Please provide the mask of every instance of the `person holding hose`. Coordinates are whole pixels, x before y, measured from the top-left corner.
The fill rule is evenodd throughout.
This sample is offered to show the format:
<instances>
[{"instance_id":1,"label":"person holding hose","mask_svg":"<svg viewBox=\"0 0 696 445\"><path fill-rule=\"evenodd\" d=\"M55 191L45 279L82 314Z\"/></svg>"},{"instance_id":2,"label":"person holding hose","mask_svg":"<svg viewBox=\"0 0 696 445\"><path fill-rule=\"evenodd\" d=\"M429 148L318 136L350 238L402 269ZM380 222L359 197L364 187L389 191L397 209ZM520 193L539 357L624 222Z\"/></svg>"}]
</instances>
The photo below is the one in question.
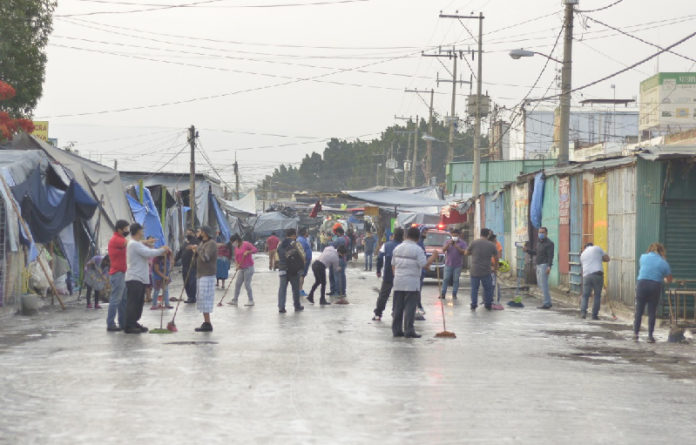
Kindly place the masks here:
<instances>
[{"instance_id":1,"label":"person holding hose","mask_svg":"<svg viewBox=\"0 0 696 445\"><path fill-rule=\"evenodd\" d=\"M645 254L641 255L639 262L640 265L636 288L636 296L634 326L634 340L638 341L641 324L646 305L648 309L648 343L656 343L653 335L656 318L657 307L662 291L664 282L671 283L673 279L670 267L666 259L666 251L663 245L659 243L652 243Z\"/></svg>"}]
</instances>

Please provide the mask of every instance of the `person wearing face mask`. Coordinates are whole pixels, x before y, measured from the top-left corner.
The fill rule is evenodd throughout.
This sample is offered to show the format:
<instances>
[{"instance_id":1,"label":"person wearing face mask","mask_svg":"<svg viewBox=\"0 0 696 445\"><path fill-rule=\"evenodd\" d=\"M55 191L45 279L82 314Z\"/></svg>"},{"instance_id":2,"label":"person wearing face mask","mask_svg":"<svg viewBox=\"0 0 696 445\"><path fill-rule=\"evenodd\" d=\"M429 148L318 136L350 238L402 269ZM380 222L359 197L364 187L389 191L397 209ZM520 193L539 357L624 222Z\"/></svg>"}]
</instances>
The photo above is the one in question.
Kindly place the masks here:
<instances>
[{"instance_id":1,"label":"person wearing face mask","mask_svg":"<svg viewBox=\"0 0 696 445\"><path fill-rule=\"evenodd\" d=\"M107 331L112 332L119 331L125 328L126 304L127 299L126 294L125 274L127 269L126 256L126 248L129 241L125 238L128 236L130 224L124 220L118 220L115 225L114 233L108 244L108 255L111 261L111 265L109 271L109 278L111 287L111 291L106 321L107 327ZM118 314L118 326L116 325L115 320Z\"/></svg>"},{"instance_id":2,"label":"person wearing face mask","mask_svg":"<svg viewBox=\"0 0 696 445\"><path fill-rule=\"evenodd\" d=\"M445 261L444 278L440 295L441 299L445 300L449 282L452 281L452 295L453 299L457 299L457 294L459 287L459 282L463 264L463 258L466 252L467 247L467 243L460 239L460 231L454 228L451 232L452 238L445 243L442 250L445 254Z\"/></svg>"},{"instance_id":3,"label":"person wearing face mask","mask_svg":"<svg viewBox=\"0 0 696 445\"><path fill-rule=\"evenodd\" d=\"M548 237L548 231L546 227L541 227L538 232L539 241L536 249L525 248L525 251L531 255L536 257L536 272L537 284L541 289L543 296L543 304L537 308L541 309L550 309L552 305L551 297L549 291L548 278L553 265L554 253L554 243Z\"/></svg>"},{"instance_id":4,"label":"person wearing face mask","mask_svg":"<svg viewBox=\"0 0 696 445\"><path fill-rule=\"evenodd\" d=\"M184 280L185 290L188 299L183 302L190 304L196 303L197 284L196 275L196 264L193 260L194 254L194 246L198 245L199 241L192 229L187 229L186 234L186 240L180 249L177 255L177 261L181 258L182 268L182 276Z\"/></svg>"}]
</instances>

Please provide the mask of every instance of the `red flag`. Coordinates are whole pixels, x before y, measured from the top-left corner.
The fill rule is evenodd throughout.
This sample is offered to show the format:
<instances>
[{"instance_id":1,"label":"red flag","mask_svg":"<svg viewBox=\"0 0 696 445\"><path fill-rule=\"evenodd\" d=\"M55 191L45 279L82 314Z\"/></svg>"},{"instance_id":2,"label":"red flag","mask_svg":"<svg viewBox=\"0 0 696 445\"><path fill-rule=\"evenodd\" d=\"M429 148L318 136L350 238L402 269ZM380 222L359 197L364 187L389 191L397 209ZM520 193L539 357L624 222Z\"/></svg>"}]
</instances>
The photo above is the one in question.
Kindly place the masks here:
<instances>
[{"instance_id":1,"label":"red flag","mask_svg":"<svg viewBox=\"0 0 696 445\"><path fill-rule=\"evenodd\" d=\"M316 218L318 215L318 214L322 209L321 202L319 201L317 201L309 216L312 218Z\"/></svg>"}]
</instances>

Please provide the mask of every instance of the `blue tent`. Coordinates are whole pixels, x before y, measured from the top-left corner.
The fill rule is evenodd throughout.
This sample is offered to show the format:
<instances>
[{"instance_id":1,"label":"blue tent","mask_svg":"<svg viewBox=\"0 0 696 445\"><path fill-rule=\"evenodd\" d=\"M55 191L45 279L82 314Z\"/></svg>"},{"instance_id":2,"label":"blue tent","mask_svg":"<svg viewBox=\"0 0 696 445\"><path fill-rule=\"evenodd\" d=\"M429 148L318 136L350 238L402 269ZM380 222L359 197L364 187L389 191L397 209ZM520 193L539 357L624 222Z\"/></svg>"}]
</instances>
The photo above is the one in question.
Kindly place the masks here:
<instances>
[{"instance_id":1,"label":"blue tent","mask_svg":"<svg viewBox=\"0 0 696 445\"><path fill-rule=\"evenodd\" d=\"M134 198L129 194L126 195L135 220L139 224L143 225L144 231L146 237L155 237L155 247L160 247L166 244L163 230L160 218L150 192L145 186L143 189L143 203L141 204L138 199ZM135 185L135 195L140 196L139 186Z\"/></svg>"}]
</instances>

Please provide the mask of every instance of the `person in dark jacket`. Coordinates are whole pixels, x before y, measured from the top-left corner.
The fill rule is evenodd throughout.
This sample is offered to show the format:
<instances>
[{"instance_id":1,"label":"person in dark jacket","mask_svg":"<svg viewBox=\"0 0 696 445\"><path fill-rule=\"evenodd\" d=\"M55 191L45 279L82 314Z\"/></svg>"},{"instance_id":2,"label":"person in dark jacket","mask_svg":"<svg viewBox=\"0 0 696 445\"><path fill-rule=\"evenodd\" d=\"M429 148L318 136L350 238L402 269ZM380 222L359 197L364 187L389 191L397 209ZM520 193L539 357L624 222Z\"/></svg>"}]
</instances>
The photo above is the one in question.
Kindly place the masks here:
<instances>
[{"instance_id":1,"label":"person in dark jacket","mask_svg":"<svg viewBox=\"0 0 696 445\"><path fill-rule=\"evenodd\" d=\"M297 233L295 229L287 229L285 233L285 238L278 247L278 265L280 279L278 297L278 303L279 313L286 313L285 305L286 301L288 283L290 283L292 291L294 308L297 313L305 309L300 303L300 276L302 272L301 268L293 273L289 273L288 266L288 257L292 254L291 250L296 250L299 255L302 256L304 263L304 248L296 241Z\"/></svg>"},{"instance_id":2,"label":"person in dark jacket","mask_svg":"<svg viewBox=\"0 0 696 445\"><path fill-rule=\"evenodd\" d=\"M541 289L543 296L543 303L538 309L550 309L552 305L551 297L549 291L548 279L553 265L554 253L554 243L548 237L548 231L546 227L541 227L538 232L539 241L536 249L525 248L526 252L533 256L536 255L536 271L537 285Z\"/></svg>"},{"instance_id":3,"label":"person in dark jacket","mask_svg":"<svg viewBox=\"0 0 696 445\"><path fill-rule=\"evenodd\" d=\"M176 261L181 260L182 268L182 272L187 298L184 302L187 303L196 303L197 284L196 273L196 262L193 260L195 251L194 246L198 245L199 241L192 229L187 229L186 234L186 240L180 249L177 255Z\"/></svg>"},{"instance_id":4,"label":"person in dark jacket","mask_svg":"<svg viewBox=\"0 0 696 445\"><path fill-rule=\"evenodd\" d=\"M391 241L386 242L379 251L377 262L377 277L382 277L382 283L374 312L373 321L381 321L383 313L390 295L393 285L392 255L395 248L403 242L404 236L404 230L401 228L395 228ZM382 274L382 268L384 268L384 274Z\"/></svg>"},{"instance_id":5,"label":"person in dark jacket","mask_svg":"<svg viewBox=\"0 0 696 445\"><path fill-rule=\"evenodd\" d=\"M197 307L198 311L203 314L204 321L200 327L194 330L198 332L210 332L214 330L210 320L210 314L213 310L214 304L217 257L217 245L215 241L215 232L210 226L202 226L199 231L198 236L201 241L199 245L194 246L194 250L197 254L196 259L197 284L198 288Z\"/></svg>"}]
</instances>

